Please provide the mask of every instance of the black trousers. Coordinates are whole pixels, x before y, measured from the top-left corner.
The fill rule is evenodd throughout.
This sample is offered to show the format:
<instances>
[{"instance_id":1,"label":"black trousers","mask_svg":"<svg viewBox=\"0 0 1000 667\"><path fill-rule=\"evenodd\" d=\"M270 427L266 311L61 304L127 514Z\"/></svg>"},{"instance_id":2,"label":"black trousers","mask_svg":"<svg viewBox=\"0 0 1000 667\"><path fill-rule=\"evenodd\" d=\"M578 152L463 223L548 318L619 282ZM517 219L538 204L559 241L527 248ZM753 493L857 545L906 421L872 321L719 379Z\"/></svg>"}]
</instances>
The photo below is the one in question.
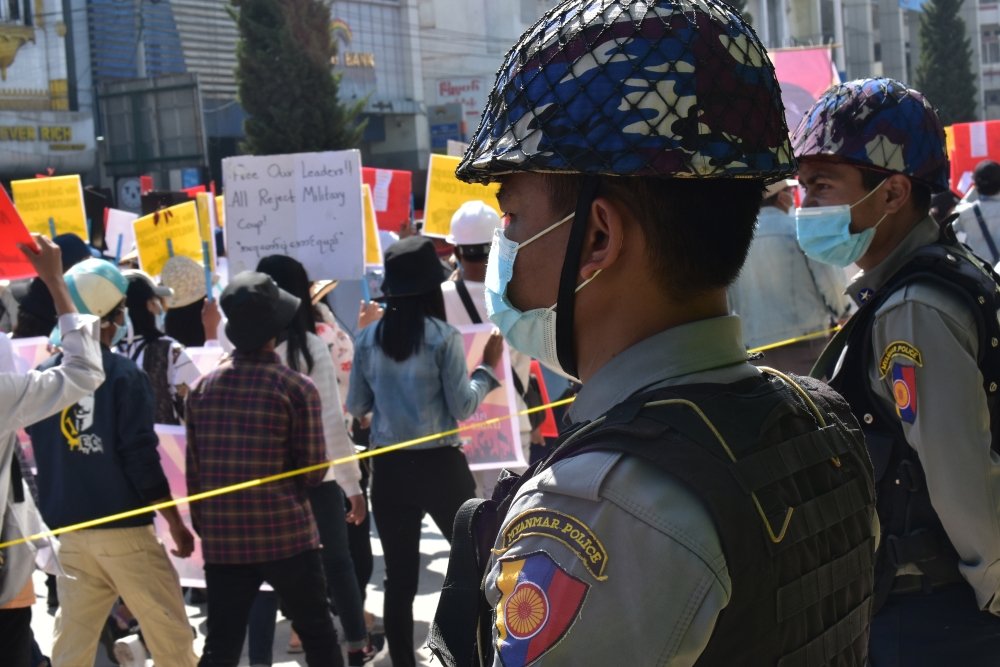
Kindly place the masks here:
<instances>
[{"instance_id":1,"label":"black trousers","mask_svg":"<svg viewBox=\"0 0 1000 667\"><path fill-rule=\"evenodd\" d=\"M282 598L284 609L301 640L308 667L343 667L343 662L326 595L327 587L319 550L310 550L284 560L250 564L205 564L205 572L208 603L207 634L200 667L235 667L239 663L251 605L262 582L267 581Z\"/></svg>"},{"instance_id":2,"label":"black trousers","mask_svg":"<svg viewBox=\"0 0 1000 667\"><path fill-rule=\"evenodd\" d=\"M31 630L31 607L0 610L0 662L11 667L31 667L31 648L33 636Z\"/></svg>"},{"instance_id":3,"label":"black trousers","mask_svg":"<svg viewBox=\"0 0 1000 667\"><path fill-rule=\"evenodd\" d=\"M475 483L463 453L456 447L443 447L427 450L403 450L375 457L372 481L372 510L384 552L385 572L384 625L393 667L410 667L415 665L413 616L412 607L419 581L421 524L424 515L429 514L445 538L450 542L456 513L463 502L474 496Z\"/></svg>"},{"instance_id":4,"label":"black trousers","mask_svg":"<svg viewBox=\"0 0 1000 667\"><path fill-rule=\"evenodd\" d=\"M928 594L914 593L890 596L886 604L873 619L871 625L869 658L871 667L940 667L952 665L966 667L994 667L1000 664L1000 618L979 609L972 588L963 582L946 587Z\"/></svg>"}]
</instances>

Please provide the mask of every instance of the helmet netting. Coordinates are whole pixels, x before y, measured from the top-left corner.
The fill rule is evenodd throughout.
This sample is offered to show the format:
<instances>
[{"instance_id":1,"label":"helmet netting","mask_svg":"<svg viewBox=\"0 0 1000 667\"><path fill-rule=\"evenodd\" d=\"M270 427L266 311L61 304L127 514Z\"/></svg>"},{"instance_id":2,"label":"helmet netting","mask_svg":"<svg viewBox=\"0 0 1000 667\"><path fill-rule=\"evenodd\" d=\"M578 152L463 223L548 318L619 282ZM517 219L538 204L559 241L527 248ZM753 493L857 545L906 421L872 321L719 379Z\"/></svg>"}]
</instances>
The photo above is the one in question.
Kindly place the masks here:
<instances>
[{"instance_id":1,"label":"helmet netting","mask_svg":"<svg viewBox=\"0 0 1000 667\"><path fill-rule=\"evenodd\" d=\"M794 171L779 89L770 61L753 31L733 8L717 0L628 1L624 0L568 0L547 13L507 54L479 127L457 173L464 180L489 181L502 174L523 171L666 176L779 178Z\"/></svg>"}]
</instances>

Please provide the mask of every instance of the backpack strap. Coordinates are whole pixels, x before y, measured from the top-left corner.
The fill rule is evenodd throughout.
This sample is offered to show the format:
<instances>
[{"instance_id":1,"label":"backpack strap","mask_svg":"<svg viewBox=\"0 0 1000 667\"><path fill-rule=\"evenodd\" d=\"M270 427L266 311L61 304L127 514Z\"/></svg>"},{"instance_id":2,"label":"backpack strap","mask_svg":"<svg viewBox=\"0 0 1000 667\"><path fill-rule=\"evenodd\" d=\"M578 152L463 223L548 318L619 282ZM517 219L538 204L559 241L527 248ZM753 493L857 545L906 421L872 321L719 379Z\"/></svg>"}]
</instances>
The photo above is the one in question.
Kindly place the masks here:
<instances>
[{"instance_id":1,"label":"backpack strap","mask_svg":"<svg viewBox=\"0 0 1000 667\"><path fill-rule=\"evenodd\" d=\"M985 240L991 252L993 265L1000 260L1000 253L993 238L988 229L980 208L978 201L973 204L973 211L977 220L978 225Z\"/></svg>"},{"instance_id":2,"label":"backpack strap","mask_svg":"<svg viewBox=\"0 0 1000 667\"><path fill-rule=\"evenodd\" d=\"M463 279L459 278L455 282L457 292L470 319L473 324L479 324L483 323L478 311L465 284Z\"/></svg>"}]
</instances>

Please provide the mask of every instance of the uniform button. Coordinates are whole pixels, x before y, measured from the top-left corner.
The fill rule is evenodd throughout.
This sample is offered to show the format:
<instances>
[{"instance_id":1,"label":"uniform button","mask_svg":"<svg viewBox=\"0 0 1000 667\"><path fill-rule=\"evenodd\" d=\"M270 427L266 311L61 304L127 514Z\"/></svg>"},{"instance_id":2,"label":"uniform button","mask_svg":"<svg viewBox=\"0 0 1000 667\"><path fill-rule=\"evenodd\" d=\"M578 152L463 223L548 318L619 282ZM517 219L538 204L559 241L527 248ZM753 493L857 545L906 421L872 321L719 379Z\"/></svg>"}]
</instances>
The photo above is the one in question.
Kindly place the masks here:
<instances>
[{"instance_id":1,"label":"uniform button","mask_svg":"<svg viewBox=\"0 0 1000 667\"><path fill-rule=\"evenodd\" d=\"M863 421L867 424L872 424L874 420L873 414L867 413L863 416Z\"/></svg>"},{"instance_id":2,"label":"uniform button","mask_svg":"<svg viewBox=\"0 0 1000 667\"><path fill-rule=\"evenodd\" d=\"M996 392L998 388L998 384L995 382L991 382L989 386L989 391L992 392Z\"/></svg>"},{"instance_id":3,"label":"uniform button","mask_svg":"<svg viewBox=\"0 0 1000 667\"><path fill-rule=\"evenodd\" d=\"M997 348L1000 343L1000 339L999 341L997 337L992 337L991 339L991 343L992 347Z\"/></svg>"},{"instance_id":4,"label":"uniform button","mask_svg":"<svg viewBox=\"0 0 1000 667\"><path fill-rule=\"evenodd\" d=\"M954 255L950 254L947 254L946 257L949 261L954 262L956 262L957 261Z\"/></svg>"},{"instance_id":5,"label":"uniform button","mask_svg":"<svg viewBox=\"0 0 1000 667\"><path fill-rule=\"evenodd\" d=\"M985 297L981 296L979 296L978 299L979 304L981 305L985 305L986 301Z\"/></svg>"}]
</instances>

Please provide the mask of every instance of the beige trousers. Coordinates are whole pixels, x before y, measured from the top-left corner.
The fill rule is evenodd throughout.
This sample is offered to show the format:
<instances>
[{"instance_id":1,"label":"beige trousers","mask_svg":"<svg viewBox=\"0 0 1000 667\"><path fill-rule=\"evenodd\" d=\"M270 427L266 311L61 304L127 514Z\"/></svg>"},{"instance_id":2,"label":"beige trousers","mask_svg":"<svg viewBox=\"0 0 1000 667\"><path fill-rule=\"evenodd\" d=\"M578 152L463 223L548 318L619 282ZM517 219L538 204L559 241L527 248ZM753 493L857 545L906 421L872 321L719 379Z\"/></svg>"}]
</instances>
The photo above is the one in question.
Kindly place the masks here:
<instances>
[{"instance_id":1,"label":"beige trousers","mask_svg":"<svg viewBox=\"0 0 1000 667\"><path fill-rule=\"evenodd\" d=\"M67 575L58 577L59 611L56 616L52 660L53 667L89 667L94 664L100 633L116 599L120 596L140 623L146 644L157 667L195 667L197 660L193 648L193 633L187 618L178 576L151 525L139 527L84 530L61 535L60 562Z\"/></svg>"}]
</instances>

